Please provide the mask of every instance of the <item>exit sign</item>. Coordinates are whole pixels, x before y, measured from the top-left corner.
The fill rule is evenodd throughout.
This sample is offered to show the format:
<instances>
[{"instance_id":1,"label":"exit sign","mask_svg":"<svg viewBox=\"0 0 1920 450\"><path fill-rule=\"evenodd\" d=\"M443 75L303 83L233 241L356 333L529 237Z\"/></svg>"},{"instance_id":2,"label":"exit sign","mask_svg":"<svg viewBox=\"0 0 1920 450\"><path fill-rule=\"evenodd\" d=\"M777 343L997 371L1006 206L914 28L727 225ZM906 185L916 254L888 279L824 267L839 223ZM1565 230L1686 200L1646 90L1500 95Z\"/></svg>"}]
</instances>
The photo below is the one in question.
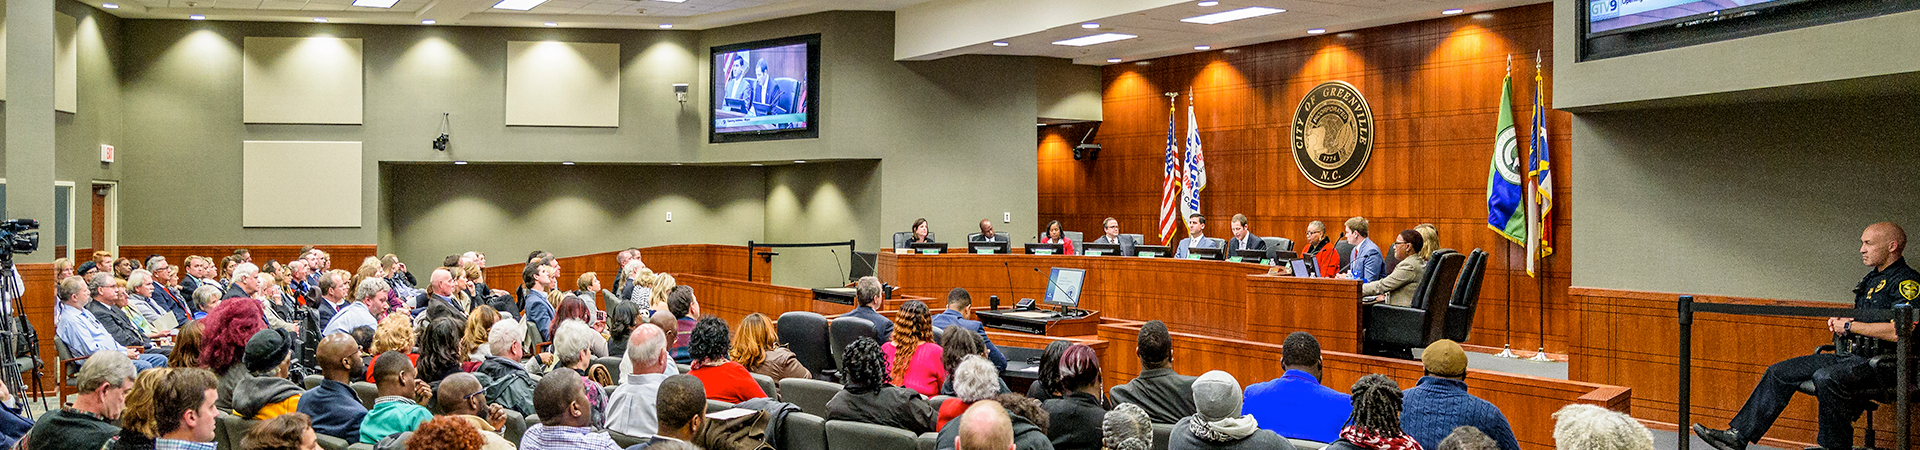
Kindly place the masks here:
<instances>
[{"instance_id":1,"label":"exit sign","mask_svg":"<svg viewBox=\"0 0 1920 450\"><path fill-rule=\"evenodd\" d=\"M106 163L110 163L114 162L115 156L115 150L114 146L102 144L101 147L101 155L100 153L101 162Z\"/></svg>"}]
</instances>

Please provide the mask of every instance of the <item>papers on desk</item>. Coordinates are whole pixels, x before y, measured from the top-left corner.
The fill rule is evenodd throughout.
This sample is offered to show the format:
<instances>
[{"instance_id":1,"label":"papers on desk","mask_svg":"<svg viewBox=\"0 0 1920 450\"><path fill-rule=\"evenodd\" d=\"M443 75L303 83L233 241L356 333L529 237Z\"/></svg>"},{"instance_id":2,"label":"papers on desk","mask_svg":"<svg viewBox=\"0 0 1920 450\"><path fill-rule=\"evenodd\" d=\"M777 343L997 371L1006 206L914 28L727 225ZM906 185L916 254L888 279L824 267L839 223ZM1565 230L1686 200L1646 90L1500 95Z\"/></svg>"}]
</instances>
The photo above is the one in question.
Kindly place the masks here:
<instances>
[{"instance_id":1,"label":"papers on desk","mask_svg":"<svg viewBox=\"0 0 1920 450\"><path fill-rule=\"evenodd\" d=\"M1022 311L1018 312L1003 313L1006 315L1010 316L1034 319L1045 319L1054 317L1054 313L1049 311Z\"/></svg>"},{"instance_id":2,"label":"papers on desk","mask_svg":"<svg viewBox=\"0 0 1920 450\"><path fill-rule=\"evenodd\" d=\"M1012 369L1008 372L1037 373L1040 367L1037 365L1031 365L1026 367L1017 369Z\"/></svg>"}]
</instances>

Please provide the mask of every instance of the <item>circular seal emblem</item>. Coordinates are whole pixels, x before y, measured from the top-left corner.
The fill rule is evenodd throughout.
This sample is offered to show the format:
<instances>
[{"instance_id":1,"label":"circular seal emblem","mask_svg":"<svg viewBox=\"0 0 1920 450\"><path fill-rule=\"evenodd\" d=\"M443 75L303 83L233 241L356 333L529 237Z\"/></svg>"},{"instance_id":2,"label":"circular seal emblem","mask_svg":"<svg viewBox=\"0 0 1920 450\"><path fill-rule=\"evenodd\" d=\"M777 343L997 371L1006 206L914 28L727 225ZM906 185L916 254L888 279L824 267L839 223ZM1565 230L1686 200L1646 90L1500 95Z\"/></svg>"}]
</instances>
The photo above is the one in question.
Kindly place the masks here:
<instances>
[{"instance_id":1,"label":"circular seal emblem","mask_svg":"<svg viewBox=\"0 0 1920 450\"><path fill-rule=\"evenodd\" d=\"M1292 126L1293 155L1297 166L1303 175L1317 186L1328 189L1335 189L1346 185L1356 178L1368 162L1373 144L1373 117L1369 106L1361 94L1350 84L1340 81L1330 81L1314 87L1301 101L1296 110Z\"/></svg>"}]
</instances>

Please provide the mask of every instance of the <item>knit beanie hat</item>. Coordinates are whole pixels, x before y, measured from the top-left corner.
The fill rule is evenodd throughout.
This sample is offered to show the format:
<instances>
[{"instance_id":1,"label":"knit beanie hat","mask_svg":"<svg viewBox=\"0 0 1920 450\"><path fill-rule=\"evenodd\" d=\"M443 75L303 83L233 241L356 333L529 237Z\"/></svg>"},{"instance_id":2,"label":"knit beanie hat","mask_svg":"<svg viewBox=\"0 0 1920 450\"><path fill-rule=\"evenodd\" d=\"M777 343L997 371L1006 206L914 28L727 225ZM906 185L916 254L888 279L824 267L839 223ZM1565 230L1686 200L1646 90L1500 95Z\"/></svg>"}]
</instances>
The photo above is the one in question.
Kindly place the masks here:
<instances>
[{"instance_id":1,"label":"knit beanie hat","mask_svg":"<svg viewBox=\"0 0 1920 450\"><path fill-rule=\"evenodd\" d=\"M1192 385L1193 398L1198 414L1208 421L1240 417L1243 397L1241 388L1236 379L1229 373L1217 369L1201 375Z\"/></svg>"},{"instance_id":2,"label":"knit beanie hat","mask_svg":"<svg viewBox=\"0 0 1920 450\"><path fill-rule=\"evenodd\" d=\"M259 372L273 368L283 362L291 349L292 339L289 332L276 328L270 327L257 332L248 340L244 350L243 360L249 372Z\"/></svg>"}]
</instances>

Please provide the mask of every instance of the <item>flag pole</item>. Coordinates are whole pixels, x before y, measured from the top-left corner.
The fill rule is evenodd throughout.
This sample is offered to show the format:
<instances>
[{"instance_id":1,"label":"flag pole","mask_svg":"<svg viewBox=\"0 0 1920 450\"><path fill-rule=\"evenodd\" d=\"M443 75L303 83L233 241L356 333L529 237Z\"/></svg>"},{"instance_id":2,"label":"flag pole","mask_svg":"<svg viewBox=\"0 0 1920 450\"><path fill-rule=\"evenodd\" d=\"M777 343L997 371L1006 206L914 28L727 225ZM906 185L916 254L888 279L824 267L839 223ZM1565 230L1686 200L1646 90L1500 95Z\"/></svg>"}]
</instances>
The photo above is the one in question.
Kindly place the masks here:
<instances>
[{"instance_id":1,"label":"flag pole","mask_svg":"<svg viewBox=\"0 0 1920 450\"><path fill-rule=\"evenodd\" d=\"M1504 267L1506 274L1506 288L1505 315L1506 324L1505 331L1506 341L1501 352L1494 357L1518 359L1521 357L1512 351L1511 344L1514 334L1512 316L1512 305L1514 300L1512 279L1513 275L1513 270L1511 262L1512 249L1516 244L1508 240L1502 240L1508 248L1503 259L1505 262Z\"/></svg>"},{"instance_id":2,"label":"flag pole","mask_svg":"<svg viewBox=\"0 0 1920 450\"><path fill-rule=\"evenodd\" d=\"M1547 313L1546 302L1547 294L1546 290L1548 271L1546 267L1547 260L1535 252L1530 250L1528 255L1529 259L1538 259L1540 269L1536 279L1536 284L1538 295L1538 319L1539 345L1537 353L1529 360L1539 362L1551 362L1544 349L1544 344L1547 339L1545 317ZM1540 218L1535 219L1540 228L1539 233L1532 238L1537 239L1548 234L1546 229L1551 226L1544 219L1544 211ZM1535 71L1537 76L1541 67L1541 57L1540 50L1536 49ZM1544 87L1537 82L1535 86L1536 106L1538 109L1542 93L1538 91ZM1551 186L1539 186L1539 179L1533 179L1534 187L1532 193L1544 188L1550 191ZM1541 130L1537 128L1531 131L1538 134ZM1539 208L1536 201L1532 208ZM1537 109L1536 114L1545 114ZM1531 151L1540 151L1537 147Z\"/></svg>"}]
</instances>

